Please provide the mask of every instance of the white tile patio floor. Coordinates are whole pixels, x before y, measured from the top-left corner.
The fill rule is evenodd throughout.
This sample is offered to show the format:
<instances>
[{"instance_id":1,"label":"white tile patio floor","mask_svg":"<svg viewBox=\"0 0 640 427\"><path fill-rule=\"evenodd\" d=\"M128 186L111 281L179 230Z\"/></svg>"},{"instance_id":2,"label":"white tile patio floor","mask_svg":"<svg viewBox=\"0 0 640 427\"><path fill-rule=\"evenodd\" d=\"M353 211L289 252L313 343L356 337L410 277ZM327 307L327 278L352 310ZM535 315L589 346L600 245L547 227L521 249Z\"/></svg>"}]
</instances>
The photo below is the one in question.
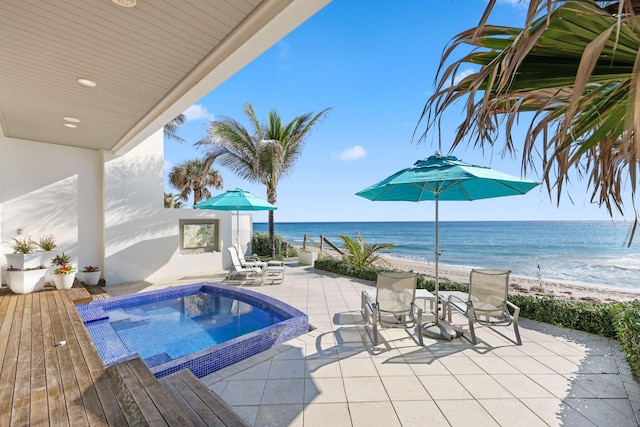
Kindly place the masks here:
<instances>
[{"instance_id":1,"label":"white tile patio floor","mask_svg":"<svg viewBox=\"0 0 640 427\"><path fill-rule=\"evenodd\" d=\"M299 266L295 263L287 265L286 277L283 284L247 287L285 302L307 313L310 322L316 329L294 340L202 378L203 382L225 400L243 417L255 426L470 426L637 426L640 418L640 385L632 379L629 367L617 341L524 319L520 323L523 346L518 346L487 328L477 328L478 344L474 346L464 338L448 341L439 341L426 338L422 348L403 330L383 329L381 344L374 347L366 334L360 311L360 291L373 287L372 283L319 271L307 266ZM113 295L142 290L140 286L109 286L108 291ZM144 284L144 290L159 289L167 284ZM512 337L513 328L503 328L505 335ZM174 283L204 281L185 278ZM461 317L452 322L465 324Z\"/></svg>"}]
</instances>

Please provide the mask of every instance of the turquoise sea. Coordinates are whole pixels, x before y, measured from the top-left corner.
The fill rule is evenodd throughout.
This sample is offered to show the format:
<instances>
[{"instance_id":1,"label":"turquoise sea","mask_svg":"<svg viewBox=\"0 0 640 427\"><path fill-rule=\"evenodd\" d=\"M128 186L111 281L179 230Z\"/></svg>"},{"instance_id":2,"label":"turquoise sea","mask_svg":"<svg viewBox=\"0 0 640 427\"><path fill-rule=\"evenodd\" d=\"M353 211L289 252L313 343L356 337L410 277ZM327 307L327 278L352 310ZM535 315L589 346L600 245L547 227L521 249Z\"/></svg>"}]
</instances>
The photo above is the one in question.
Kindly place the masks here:
<instances>
[{"instance_id":1,"label":"turquoise sea","mask_svg":"<svg viewBox=\"0 0 640 427\"><path fill-rule=\"evenodd\" d=\"M588 284L627 289L640 289L640 234L636 235L631 246L626 246L633 223L620 221L509 221L505 222L440 222L439 227L440 264L468 268L475 267L509 269L516 275L575 283ZM358 231L368 243L392 243L395 247L388 255L428 263L434 263L434 245L435 227L433 222L313 222L285 223L275 222L276 233L294 245L301 245L305 234L318 242L321 234L339 247L343 246L339 234L355 236ZM267 223L254 223L254 231L267 232Z\"/></svg>"}]
</instances>

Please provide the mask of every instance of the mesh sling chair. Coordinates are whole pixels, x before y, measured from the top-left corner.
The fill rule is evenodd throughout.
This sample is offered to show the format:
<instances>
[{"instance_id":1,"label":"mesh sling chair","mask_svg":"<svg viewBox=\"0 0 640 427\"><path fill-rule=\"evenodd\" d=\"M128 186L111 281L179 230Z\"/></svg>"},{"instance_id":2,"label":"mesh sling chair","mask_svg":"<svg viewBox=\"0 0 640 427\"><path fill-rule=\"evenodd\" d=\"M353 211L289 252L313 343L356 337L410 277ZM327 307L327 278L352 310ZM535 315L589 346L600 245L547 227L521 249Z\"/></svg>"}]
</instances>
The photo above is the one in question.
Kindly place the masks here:
<instances>
[{"instance_id":1,"label":"mesh sling chair","mask_svg":"<svg viewBox=\"0 0 640 427\"><path fill-rule=\"evenodd\" d=\"M414 328L418 344L423 345L421 326L422 320L422 308L415 304L415 294L417 282L417 273L382 272L377 274L376 289L375 293L367 290L362 292L361 311L365 323L371 325L372 333L367 331L374 345L378 345L378 327Z\"/></svg>"},{"instance_id":2,"label":"mesh sling chair","mask_svg":"<svg viewBox=\"0 0 640 427\"><path fill-rule=\"evenodd\" d=\"M488 326L493 329L493 326L509 326L513 324L517 346L522 344L519 331L518 320L520 308L516 306L507 300L510 270L471 269L469 287L469 293L441 291L438 296L443 305L443 314L448 311L448 319L451 323L451 312L453 308L468 319L472 344L477 343L474 327L474 323ZM512 315L509 307L514 311Z\"/></svg>"}]
</instances>

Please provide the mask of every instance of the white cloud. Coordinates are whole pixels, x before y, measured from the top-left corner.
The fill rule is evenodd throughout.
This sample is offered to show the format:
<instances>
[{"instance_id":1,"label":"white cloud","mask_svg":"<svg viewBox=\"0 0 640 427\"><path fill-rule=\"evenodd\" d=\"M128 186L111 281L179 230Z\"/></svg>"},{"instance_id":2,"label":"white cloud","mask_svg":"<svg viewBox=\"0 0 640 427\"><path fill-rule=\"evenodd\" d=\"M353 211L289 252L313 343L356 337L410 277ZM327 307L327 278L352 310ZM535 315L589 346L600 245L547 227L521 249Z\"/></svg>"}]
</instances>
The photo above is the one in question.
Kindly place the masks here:
<instances>
[{"instance_id":1,"label":"white cloud","mask_svg":"<svg viewBox=\"0 0 640 427\"><path fill-rule=\"evenodd\" d=\"M467 69L458 73L454 78L454 84L458 84L459 83L466 77L474 73L475 73L475 71L471 69Z\"/></svg>"},{"instance_id":2,"label":"white cloud","mask_svg":"<svg viewBox=\"0 0 640 427\"><path fill-rule=\"evenodd\" d=\"M198 104L194 104L182 113L186 116L186 122L205 119L206 120L214 120L214 113L209 113L207 109L202 105Z\"/></svg>"},{"instance_id":3,"label":"white cloud","mask_svg":"<svg viewBox=\"0 0 640 427\"><path fill-rule=\"evenodd\" d=\"M363 147L357 145L352 147L345 150L337 156L340 160L347 161L355 160L362 157L366 156L367 152Z\"/></svg>"}]
</instances>

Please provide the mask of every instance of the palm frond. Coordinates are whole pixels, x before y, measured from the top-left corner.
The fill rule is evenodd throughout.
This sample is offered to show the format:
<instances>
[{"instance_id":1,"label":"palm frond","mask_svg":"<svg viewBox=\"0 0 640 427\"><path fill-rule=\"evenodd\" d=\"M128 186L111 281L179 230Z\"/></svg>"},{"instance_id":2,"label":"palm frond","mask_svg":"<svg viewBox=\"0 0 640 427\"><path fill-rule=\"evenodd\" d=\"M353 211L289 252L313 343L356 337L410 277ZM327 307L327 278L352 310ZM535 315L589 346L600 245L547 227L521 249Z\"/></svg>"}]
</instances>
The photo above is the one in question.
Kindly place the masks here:
<instances>
[{"instance_id":1,"label":"palm frond","mask_svg":"<svg viewBox=\"0 0 640 427\"><path fill-rule=\"evenodd\" d=\"M164 133L165 137L169 139L173 139L181 143L186 141L181 137L177 133L178 128L182 126L186 121L186 117L184 114L180 114L164 126Z\"/></svg>"},{"instance_id":2,"label":"palm frond","mask_svg":"<svg viewBox=\"0 0 640 427\"><path fill-rule=\"evenodd\" d=\"M566 183L575 172L578 177L586 177L592 194L592 201L606 207L609 212L622 212L622 183L627 182L634 196L640 157L640 150L635 143L635 132L640 125L640 96L637 89L640 82L640 21L634 13L635 1L623 0L616 7L616 15L606 8L612 2L541 0L531 0L525 24L522 28L486 25L487 16L493 6L491 1L479 26L458 34L444 50L436 79L436 91L428 100L422 112L419 124L426 127L417 140L422 144L431 132L439 131L446 111L459 101L463 101L464 113L449 151L465 141L483 149L496 147L500 131L505 133L502 151L513 155L521 149L523 173L540 161L542 178L549 193L556 192L558 204ZM522 145L515 145L512 135L523 113L531 120ZM478 71L459 82L454 79L461 67L469 65L480 66ZM449 63L460 47L470 47L472 51Z\"/></svg>"}]
</instances>

